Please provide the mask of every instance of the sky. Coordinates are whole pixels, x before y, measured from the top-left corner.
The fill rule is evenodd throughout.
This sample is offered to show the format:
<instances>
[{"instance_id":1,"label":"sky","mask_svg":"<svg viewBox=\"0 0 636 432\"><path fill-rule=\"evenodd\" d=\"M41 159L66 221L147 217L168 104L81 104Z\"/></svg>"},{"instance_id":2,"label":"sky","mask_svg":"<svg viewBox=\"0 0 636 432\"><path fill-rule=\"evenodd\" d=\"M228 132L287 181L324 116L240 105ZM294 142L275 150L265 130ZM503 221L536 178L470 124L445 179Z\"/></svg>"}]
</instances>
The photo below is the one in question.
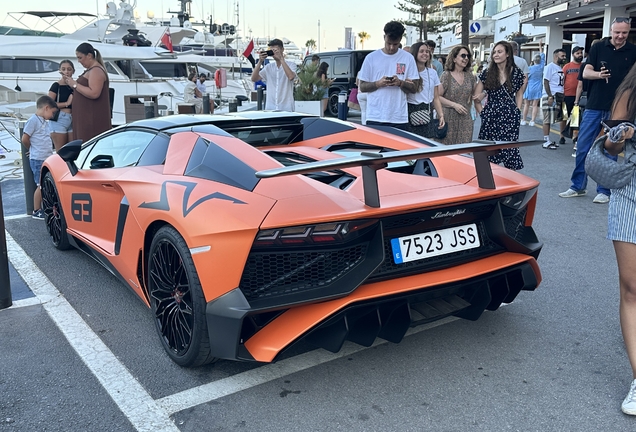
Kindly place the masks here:
<instances>
[{"instance_id":1,"label":"sky","mask_svg":"<svg viewBox=\"0 0 636 432\"><path fill-rule=\"evenodd\" d=\"M293 41L300 47L304 46L307 40L312 39L320 42L319 51L335 50L344 45L345 27L351 27L355 34L364 31L372 37L365 42L365 49L375 49L383 46L383 26L392 19L405 19L408 15L395 7L399 0L356 0L352 2L333 0L310 1L304 0L269 0L265 1L247 0L192 0L191 5L192 14L198 22L203 17L206 22L211 14L215 22L235 24L236 6L238 2L239 16L239 28L243 30L243 36L248 37L250 28L252 37L285 37ZM0 25L20 26L15 20L7 17L7 12L42 11L84 12L96 14L104 14L106 10L106 0L87 0L68 2L52 2L48 0L20 0L19 4L6 0L1 0L0 5ZM151 10L156 18L172 16L166 12L179 10L181 3L177 0L136 0L135 10L143 20ZM72 26L63 30L72 31ZM114 0L117 5L120 0ZM134 0L128 2L134 4Z\"/></svg>"}]
</instances>

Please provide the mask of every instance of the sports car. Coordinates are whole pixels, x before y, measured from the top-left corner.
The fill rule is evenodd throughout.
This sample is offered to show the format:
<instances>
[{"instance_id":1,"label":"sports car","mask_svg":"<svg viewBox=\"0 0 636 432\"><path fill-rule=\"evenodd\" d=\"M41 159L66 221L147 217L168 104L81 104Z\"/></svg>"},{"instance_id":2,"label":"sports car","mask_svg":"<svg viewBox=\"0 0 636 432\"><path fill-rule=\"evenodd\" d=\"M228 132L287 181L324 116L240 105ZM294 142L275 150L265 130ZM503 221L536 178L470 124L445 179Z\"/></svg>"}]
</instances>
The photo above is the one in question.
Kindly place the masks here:
<instances>
[{"instance_id":1,"label":"sports car","mask_svg":"<svg viewBox=\"0 0 636 432\"><path fill-rule=\"evenodd\" d=\"M271 362L300 340L336 353L346 340L369 347L377 337L398 343L410 327L451 316L475 320L486 310L495 310L503 303L512 302L521 290L534 290L542 280L537 261L542 245L531 227L535 212L538 181L488 162L488 156L503 148L535 144L541 141L513 143L478 142L446 146L393 128L369 127L343 121L285 112L245 112L225 115L179 115L136 121L101 134L85 143L73 141L45 161L41 176L45 224L56 249L78 248L93 257L131 289L151 309L158 334L169 357L180 366L194 367L220 359Z\"/></svg>"}]
</instances>

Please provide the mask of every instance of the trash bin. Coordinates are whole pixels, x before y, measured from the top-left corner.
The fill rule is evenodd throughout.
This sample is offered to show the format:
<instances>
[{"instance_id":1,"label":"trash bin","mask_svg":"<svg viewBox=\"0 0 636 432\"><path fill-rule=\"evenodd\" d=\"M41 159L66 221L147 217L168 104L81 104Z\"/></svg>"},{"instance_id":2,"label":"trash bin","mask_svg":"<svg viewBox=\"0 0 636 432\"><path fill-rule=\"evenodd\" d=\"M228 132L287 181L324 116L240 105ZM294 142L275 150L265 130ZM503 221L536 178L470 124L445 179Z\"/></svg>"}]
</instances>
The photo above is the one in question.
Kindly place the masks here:
<instances>
[{"instance_id":1,"label":"trash bin","mask_svg":"<svg viewBox=\"0 0 636 432\"><path fill-rule=\"evenodd\" d=\"M150 101L154 102L154 108L155 112L154 117L158 117L158 95L125 95L124 97L125 119L127 123L137 120L145 119L146 118L144 102Z\"/></svg>"}]
</instances>

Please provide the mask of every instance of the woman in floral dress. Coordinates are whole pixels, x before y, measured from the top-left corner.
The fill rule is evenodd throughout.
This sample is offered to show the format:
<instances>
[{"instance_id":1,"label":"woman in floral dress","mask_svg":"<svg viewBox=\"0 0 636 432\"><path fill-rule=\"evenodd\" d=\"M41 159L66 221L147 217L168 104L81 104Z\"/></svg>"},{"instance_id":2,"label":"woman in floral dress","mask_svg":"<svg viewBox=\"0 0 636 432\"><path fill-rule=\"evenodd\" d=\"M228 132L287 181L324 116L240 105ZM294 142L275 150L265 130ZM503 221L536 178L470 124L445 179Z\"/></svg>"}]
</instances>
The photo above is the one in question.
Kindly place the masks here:
<instances>
[{"instance_id":1,"label":"woman in floral dress","mask_svg":"<svg viewBox=\"0 0 636 432\"><path fill-rule=\"evenodd\" d=\"M444 110L444 117L448 125L448 135L441 141L445 144L455 144L472 142L474 122L471 115L472 96L476 81L471 71L472 56L469 48L461 45L452 49L445 64L445 71L441 74L440 100Z\"/></svg>"},{"instance_id":2,"label":"woman in floral dress","mask_svg":"<svg viewBox=\"0 0 636 432\"><path fill-rule=\"evenodd\" d=\"M481 73L473 94L476 111L481 115L481 125L478 138L483 140L498 141L517 141L519 137L519 132L521 116L521 107L523 95L520 91L524 81L524 76L521 70L515 65L512 48L508 42L500 41L493 48L491 52L491 60L487 69ZM492 163L503 164L507 169L518 170L523 168L523 162L518 148L500 149L496 155L488 157ZM482 93L487 93L487 102L484 108L481 103Z\"/></svg>"}]
</instances>

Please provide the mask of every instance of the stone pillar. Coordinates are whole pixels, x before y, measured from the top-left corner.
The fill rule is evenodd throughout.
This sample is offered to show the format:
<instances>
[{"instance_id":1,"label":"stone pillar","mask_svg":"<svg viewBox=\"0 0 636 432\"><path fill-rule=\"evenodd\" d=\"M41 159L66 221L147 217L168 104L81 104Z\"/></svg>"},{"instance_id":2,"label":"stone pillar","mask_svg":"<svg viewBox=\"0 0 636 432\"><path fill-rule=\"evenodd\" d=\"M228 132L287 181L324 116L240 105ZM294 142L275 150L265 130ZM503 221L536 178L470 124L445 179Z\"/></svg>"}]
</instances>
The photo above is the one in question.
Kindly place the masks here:
<instances>
[{"instance_id":1,"label":"stone pillar","mask_svg":"<svg viewBox=\"0 0 636 432\"><path fill-rule=\"evenodd\" d=\"M563 27L552 22L546 29L546 44L547 44L545 53L546 55L546 65L553 61L553 52L557 49L563 48Z\"/></svg>"}]
</instances>

